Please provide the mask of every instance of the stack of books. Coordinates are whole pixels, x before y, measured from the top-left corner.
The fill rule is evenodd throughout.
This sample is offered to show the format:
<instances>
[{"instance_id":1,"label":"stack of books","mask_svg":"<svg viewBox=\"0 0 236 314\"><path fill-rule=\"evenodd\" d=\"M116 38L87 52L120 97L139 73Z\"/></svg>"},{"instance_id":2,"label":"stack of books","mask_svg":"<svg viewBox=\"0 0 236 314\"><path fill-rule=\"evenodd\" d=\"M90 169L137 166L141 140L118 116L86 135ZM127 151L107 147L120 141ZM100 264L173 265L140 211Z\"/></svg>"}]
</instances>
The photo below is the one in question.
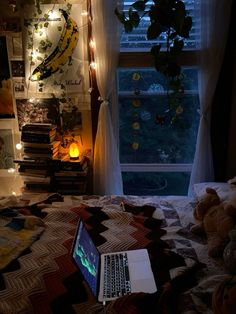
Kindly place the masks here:
<instances>
[{"instance_id":1,"label":"stack of books","mask_svg":"<svg viewBox=\"0 0 236 314\"><path fill-rule=\"evenodd\" d=\"M22 177L24 184L23 189L22 187L23 192L51 192L53 188L52 189L51 181L53 174L52 163L51 165L52 160L58 156L60 141L56 141L56 126L52 124L42 123L29 123L22 126L21 141L23 145L23 159L14 160L15 163L18 163L18 172Z\"/></svg>"},{"instance_id":2,"label":"stack of books","mask_svg":"<svg viewBox=\"0 0 236 314\"><path fill-rule=\"evenodd\" d=\"M15 163L18 163L19 167L18 166L18 171L22 178L23 179L24 185L22 189L22 192L47 192L51 191L51 174L50 167L47 160L45 159L24 159L20 160L14 160Z\"/></svg>"},{"instance_id":3,"label":"stack of books","mask_svg":"<svg viewBox=\"0 0 236 314\"><path fill-rule=\"evenodd\" d=\"M44 123L29 123L22 126L21 141L23 142L24 154L24 158L34 159L35 158L41 158L52 159L57 157L59 150L59 146L60 142L55 140L56 137L57 127L56 125Z\"/></svg>"},{"instance_id":4,"label":"stack of books","mask_svg":"<svg viewBox=\"0 0 236 314\"><path fill-rule=\"evenodd\" d=\"M89 157L84 156L77 160L73 161L73 160L68 161L64 160L53 160L54 168L54 172L53 185L58 193L65 195L73 194L78 195L86 194L87 192L89 173Z\"/></svg>"}]
</instances>

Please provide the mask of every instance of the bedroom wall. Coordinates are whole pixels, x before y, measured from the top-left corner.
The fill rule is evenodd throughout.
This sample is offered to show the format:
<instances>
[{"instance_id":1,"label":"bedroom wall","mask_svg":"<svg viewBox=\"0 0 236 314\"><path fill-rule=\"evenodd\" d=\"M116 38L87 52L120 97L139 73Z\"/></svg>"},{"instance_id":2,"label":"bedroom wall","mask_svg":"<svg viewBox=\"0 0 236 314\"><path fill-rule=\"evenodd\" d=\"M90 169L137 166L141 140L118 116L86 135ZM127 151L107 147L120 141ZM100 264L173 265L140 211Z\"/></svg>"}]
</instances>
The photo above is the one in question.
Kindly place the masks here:
<instances>
[{"instance_id":1,"label":"bedroom wall","mask_svg":"<svg viewBox=\"0 0 236 314\"><path fill-rule=\"evenodd\" d=\"M9 80L10 84L9 88L12 99L12 107L8 112L4 103L0 101L0 136L4 135L7 143L4 147L4 153L14 155L14 159L22 158L22 150L17 150L16 145L20 140L22 124L26 122L36 122L43 105L49 113L51 109L51 100L56 110L52 112L51 117L56 112L58 119L59 138L62 142L61 152L66 151L73 136L78 136L81 151L90 154L91 160L93 144L92 133L91 111L89 71L88 48L87 40L88 36L87 30L88 18L84 13L87 9L87 1L57 1L56 6L48 1L41 1L42 15L38 14L34 0L28 1L0 0L0 36L5 37L7 42L8 63L10 74ZM79 32L79 39L71 57L65 65L49 78L40 82L33 82L29 78L35 68L53 51L60 39L65 21L61 15L53 20L44 20L43 23L48 23L47 27L42 27L42 35L36 43L36 37L40 33L31 34L34 29L34 21L27 24L30 18L43 20L44 14L53 9L58 11L59 7L67 10L78 25ZM8 172L9 165L0 164L0 195L15 193L19 195L22 179L14 172ZM32 61L32 36L34 46L38 48L41 44L41 40L49 39L50 46L45 54L41 53ZM0 88L1 100L6 90ZM17 3L15 13L11 4ZM35 110L33 119L32 105ZM48 122L41 117L41 122ZM72 5L71 11L68 5Z\"/></svg>"}]
</instances>

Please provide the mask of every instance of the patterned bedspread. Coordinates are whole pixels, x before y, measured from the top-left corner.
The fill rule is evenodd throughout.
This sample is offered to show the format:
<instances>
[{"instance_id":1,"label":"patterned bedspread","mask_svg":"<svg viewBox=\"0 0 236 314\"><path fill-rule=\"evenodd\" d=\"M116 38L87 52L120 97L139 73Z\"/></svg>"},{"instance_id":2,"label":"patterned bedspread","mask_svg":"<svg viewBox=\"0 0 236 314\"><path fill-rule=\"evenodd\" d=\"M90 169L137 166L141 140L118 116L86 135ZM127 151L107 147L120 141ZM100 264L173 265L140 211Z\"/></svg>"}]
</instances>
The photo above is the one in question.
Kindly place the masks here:
<instances>
[{"instance_id":1,"label":"patterned bedspread","mask_svg":"<svg viewBox=\"0 0 236 314\"><path fill-rule=\"evenodd\" d=\"M24 204L18 203L18 210L23 207L32 214L43 218L45 228L39 239L32 244L16 259L11 262L0 272L0 314L28 313L58 313L62 314L77 313L166 313L211 313L211 294L218 277L224 276L220 261L212 261L208 259L205 240L191 235L190 228L193 222L192 209L195 204L193 199L178 197L155 197L109 196L99 197L95 196L83 197L68 196L63 199L57 194L47 199ZM106 305L105 310L91 294L80 273L72 261L70 252L76 227L79 217L84 220L95 243L101 252L140 248L147 247L150 257L153 271L158 288L157 293L152 294L139 293L123 297ZM205 284L204 294L201 289Z\"/></svg>"}]
</instances>

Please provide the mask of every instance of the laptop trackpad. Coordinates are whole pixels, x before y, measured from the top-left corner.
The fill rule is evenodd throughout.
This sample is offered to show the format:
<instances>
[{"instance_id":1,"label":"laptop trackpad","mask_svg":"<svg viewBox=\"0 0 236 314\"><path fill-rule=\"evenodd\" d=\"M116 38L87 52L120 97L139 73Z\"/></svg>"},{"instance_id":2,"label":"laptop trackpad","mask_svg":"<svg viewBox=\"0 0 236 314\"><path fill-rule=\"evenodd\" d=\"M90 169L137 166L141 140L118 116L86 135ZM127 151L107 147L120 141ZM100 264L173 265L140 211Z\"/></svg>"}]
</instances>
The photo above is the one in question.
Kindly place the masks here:
<instances>
[{"instance_id":1,"label":"laptop trackpad","mask_svg":"<svg viewBox=\"0 0 236 314\"><path fill-rule=\"evenodd\" d=\"M131 291L134 292L140 292L153 293L157 290L152 271L150 267L150 263L145 261L141 262L142 261L138 261L136 262L132 262L129 268L131 281Z\"/></svg>"},{"instance_id":2,"label":"laptop trackpad","mask_svg":"<svg viewBox=\"0 0 236 314\"><path fill-rule=\"evenodd\" d=\"M138 280L143 279L148 277L152 277L152 273L150 271L150 266L148 262L140 261L136 261L138 262L133 262L131 263L129 271L130 271L130 276L132 279L133 280Z\"/></svg>"}]
</instances>

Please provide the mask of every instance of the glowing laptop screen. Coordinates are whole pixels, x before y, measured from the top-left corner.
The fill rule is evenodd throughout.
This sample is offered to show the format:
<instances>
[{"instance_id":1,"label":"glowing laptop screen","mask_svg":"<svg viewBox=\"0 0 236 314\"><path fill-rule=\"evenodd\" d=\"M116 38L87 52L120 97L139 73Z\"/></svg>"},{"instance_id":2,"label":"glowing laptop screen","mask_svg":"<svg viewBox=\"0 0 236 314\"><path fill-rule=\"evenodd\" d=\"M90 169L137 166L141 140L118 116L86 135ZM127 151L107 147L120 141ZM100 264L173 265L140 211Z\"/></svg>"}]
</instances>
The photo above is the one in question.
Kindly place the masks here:
<instances>
[{"instance_id":1,"label":"glowing laptop screen","mask_svg":"<svg viewBox=\"0 0 236 314\"><path fill-rule=\"evenodd\" d=\"M99 261L100 257L99 253L97 249L85 228L84 224L80 220L72 254L75 261L77 265L91 289L94 295L97 296L98 281L99 271Z\"/></svg>"}]
</instances>

